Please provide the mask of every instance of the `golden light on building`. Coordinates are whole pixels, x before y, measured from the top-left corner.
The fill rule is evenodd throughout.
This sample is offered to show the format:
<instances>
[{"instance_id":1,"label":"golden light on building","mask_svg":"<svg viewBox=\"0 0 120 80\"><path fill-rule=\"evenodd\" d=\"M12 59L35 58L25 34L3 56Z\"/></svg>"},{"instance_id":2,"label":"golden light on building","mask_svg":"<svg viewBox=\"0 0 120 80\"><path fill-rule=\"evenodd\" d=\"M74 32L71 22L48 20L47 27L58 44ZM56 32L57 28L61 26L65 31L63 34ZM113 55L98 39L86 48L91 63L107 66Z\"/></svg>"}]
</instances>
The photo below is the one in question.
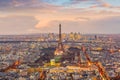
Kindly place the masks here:
<instances>
[{"instance_id":1,"label":"golden light on building","mask_svg":"<svg viewBox=\"0 0 120 80\"><path fill-rule=\"evenodd\" d=\"M51 59L50 61L50 65L53 66L55 65L55 59Z\"/></svg>"},{"instance_id":2,"label":"golden light on building","mask_svg":"<svg viewBox=\"0 0 120 80\"><path fill-rule=\"evenodd\" d=\"M20 61L16 61L14 64L14 66L16 66L20 65Z\"/></svg>"},{"instance_id":3,"label":"golden light on building","mask_svg":"<svg viewBox=\"0 0 120 80\"><path fill-rule=\"evenodd\" d=\"M54 53L54 55L63 55L64 52L62 50L56 49Z\"/></svg>"},{"instance_id":4,"label":"golden light on building","mask_svg":"<svg viewBox=\"0 0 120 80\"><path fill-rule=\"evenodd\" d=\"M120 48L118 51L120 52Z\"/></svg>"},{"instance_id":5,"label":"golden light on building","mask_svg":"<svg viewBox=\"0 0 120 80\"><path fill-rule=\"evenodd\" d=\"M66 38L66 34L64 33L62 33L62 39L65 39Z\"/></svg>"}]
</instances>

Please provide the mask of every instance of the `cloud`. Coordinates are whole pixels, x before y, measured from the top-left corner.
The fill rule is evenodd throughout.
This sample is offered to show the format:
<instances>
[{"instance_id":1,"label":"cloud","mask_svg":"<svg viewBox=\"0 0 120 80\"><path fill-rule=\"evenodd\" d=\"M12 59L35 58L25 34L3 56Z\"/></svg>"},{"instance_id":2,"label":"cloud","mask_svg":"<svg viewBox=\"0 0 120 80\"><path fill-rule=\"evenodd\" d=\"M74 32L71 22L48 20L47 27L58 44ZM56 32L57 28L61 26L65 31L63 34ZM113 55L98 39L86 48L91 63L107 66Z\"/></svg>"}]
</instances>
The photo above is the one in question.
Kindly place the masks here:
<instances>
[{"instance_id":1,"label":"cloud","mask_svg":"<svg viewBox=\"0 0 120 80\"><path fill-rule=\"evenodd\" d=\"M74 6L78 5L76 6L82 7L83 4L85 9L86 8L87 8L94 5L99 5L104 2L102 1L104 0L71 0L65 4L70 5L74 5ZM82 6L80 6L80 5L81 5ZM85 6L86 6L86 7L85 8Z\"/></svg>"},{"instance_id":2,"label":"cloud","mask_svg":"<svg viewBox=\"0 0 120 80\"><path fill-rule=\"evenodd\" d=\"M70 3L73 4L78 4L84 2L97 2L99 0L70 0Z\"/></svg>"},{"instance_id":3,"label":"cloud","mask_svg":"<svg viewBox=\"0 0 120 80\"><path fill-rule=\"evenodd\" d=\"M34 27L37 23L37 21L34 17L30 16L8 16L6 17L0 17L0 34L21 34L26 33L27 30L31 28L35 28Z\"/></svg>"},{"instance_id":4,"label":"cloud","mask_svg":"<svg viewBox=\"0 0 120 80\"><path fill-rule=\"evenodd\" d=\"M74 20L85 21L89 21L91 19L87 17L78 17Z\"/></svg>"},{"instance_id":5,"label":"cloud","mask_svg":"<svg viewBox=\"0 0 120 80\"><path fill-rule=\"evenodd\" d=\"M74 32L89 33L104 33L102 34L107 33L112 33L110 34L115 33L119 33L120 27L119 28L120 24L119 25L120 21L120 16L109 16L109 17L98 19L86 21L72 20L55 20L48 22L48 25L47 23L46 27L37 28L36 31L40 30L38 31L41 32L47 32L45 31L50 32L56 32L57 34L58 30L58 24L61 23L62 25L62 31L65 32Z\"/></svg>"},{"instance_id":6,"label":"cloud","mask_svg":"<svg viewBox=\"0 0 120 80\"><path fill-rule=\"evenodd\" d=\"M11 0L13 1L9 0L3 0L5 1L0 1L0 10L4 11L5 12L9 12L14 11L12 12L20 11L27 12L25 11L31 12L29 11L33 12L35 11L44 12L53 12L61 8L61 6L59 6L47 3L48 2L44 2L41 0Z\"/></svg>"},{"instance_id":7,"label":"cloud","mask_svg":"<svg viewBox=\"0 0 120 80\"><path fill-rule=\"evenodd\" d=\"M114 21L118 22L119 18L118 20L117 17L120 16L120 13L118 9L120 9L117 5L117 8L116 8L110 4L102 0L70 0L69 5L67 8L66 5L59 5L58 6L59 2L52 2L55 0L11 0L1 0L0 3L0 16L4 16L5 17L0 17L0 21L1 31L0 29L1 34L4 33L27 33L47 32L45 31L52 32L57 32L58 28L58 24L61 23L64 28L63 32L69 32L73 31L80 32L86 32L84 33L91 32L106 32L106 33L110 32L111 30L112 27L110 27L110 31L109 30L108 26L110 26L113 24L116 25L117 29L119 24L118 23L114 24L115 23ZM80 6L84 4L85 8ZM102 27L104 30L101 29L101 26L105 26L103 27ZM74 6L72 7L71 8L71 3ZM107 24L112 24L110 25ZM64 3L63 1L62 3ZM55 4L56 3L58 4ZM90 6L92 7L89 7ZM112 22L113 20L113 23ZM105 25L102 25L103 24ZM107 29L108 28L108 31ZM115 31L114 32L115 34Z\"/></svg>"},{"instance_id":8,"label":"cloud","mask_svg":"<svg viewBox=\"0 0 120 80\"><path fill-rule=\"evenodd\" d=\"M111 4L107 3L104 3L100 6L105 7L111 7Z\"/></svg>"},{"instance_id":9,"label":"cloud","mask_svg":"<svg viewBox=\"0 0 120 80\"><path fill-rule=\"evenodd\" d=\"M110 16L112 17L108 17L104 19L98 20L100 21L95 21L94 24L95 27L96 25L96 30L99 32L108 33L120 33L119 29L120 31L120 26L119 28L120 24L119 25L120 21L120 16ZM100 31L98 31L98 30L99 30Z\"/></svg>"},{"instance_id":10,"label":"cloud","mask_svg":"<svg viewBox=\"0 0 120 80\"><path fill-rule=\"evenodd\" d=\"M65 5L64 5L64 1L63 4L63 5L58 5L54 3L54 4L50 2L54 2L58 3L56 2L60 3L58 1L52 0L11 0L13 1L9 0L3 0L1 1L0 2L0 10L1 10L0 12L13 13L23 14L27 14L27 16L29 12L29 16L31 14L50 14L59 12L62 13L62 11L67 10L67 11L70 10L75 11L72 13L78 13L83 11L83 12L87 10L90 10L94 8L102 8L100 9L96 9L100 11L100 10L104 10L106 8L111 8L110 10L113 11L117 10L116 11L116 12L120 11L118 10L119 8L117 5L116 9L115 7L110 4L102 0L72 0L66 1L66 5L67 3L68 5L69 6ZM81 6L84 5L84 7ZM112 9L113 7L114 7L114 9Z\"/></svg>"},{"instance_id":11,"label":"cloud","mask_svg":"<svg viewBox=\"0 0 120 80\"><path fill-rule=\"evenodd\" d=\"M55 13L51 14L45 14L36 16L36 19L39 21L38 24L34 27L39 28L46 27L49 23L51 21L88 21L95 20L104 19L111 16L116 16L120 15L120 14L115 12L103 10L99 11L93 10L87 10L73 9L68 9L70 10L66 9L64 10L63 10L59 12L59 11Z\"/></svg>"},{"instance_id":12,"label":"cloud","mask_svg":"<svg viewBox=\"0 0 120 80\"><path fill-rule=\"evenodd\" d=\"M113 6L111 4L104 2L103 3L90 6L90 8L95 8L100 7L107 8L111 8Z\"/></svg>"}]
</instances>

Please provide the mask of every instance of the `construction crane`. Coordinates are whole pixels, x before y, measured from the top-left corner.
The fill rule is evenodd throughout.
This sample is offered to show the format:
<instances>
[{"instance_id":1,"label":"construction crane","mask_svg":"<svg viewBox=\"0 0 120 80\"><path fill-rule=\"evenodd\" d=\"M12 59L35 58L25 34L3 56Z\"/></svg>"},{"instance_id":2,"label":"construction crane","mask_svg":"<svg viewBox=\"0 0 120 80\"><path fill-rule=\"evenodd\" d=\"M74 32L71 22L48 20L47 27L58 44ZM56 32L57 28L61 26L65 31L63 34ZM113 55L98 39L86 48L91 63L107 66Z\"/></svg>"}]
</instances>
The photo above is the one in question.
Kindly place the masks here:
<instances>
[{"instance_id":1,"label":"construction crane","mask_svg":"<svg viewBox=\"0 0 120 80\"><path fill-rule=\"evenodd\" d=\"M5 68L6 69L1 69L0 72L6 72L12 69L16 69L18 65L19 66L21 64L20 60L15 61L12 65L11 65Z\"/></svg>"},{"instance_id":2,"label":"construction crane","mask_svg":"<svg viewBox=\"0 0 120 80\"><path fill-rule=\"evenodd\" d=\"M97 67L101 77L102 77L102 80L110 80L110 79L107 74L104 68L100 62L92 62L89 56L86 52L86 51L85 47L82 47L82 50L85 55L86 58L88 62L88 65L95 65Z\"/></svg>"}]
</instances>

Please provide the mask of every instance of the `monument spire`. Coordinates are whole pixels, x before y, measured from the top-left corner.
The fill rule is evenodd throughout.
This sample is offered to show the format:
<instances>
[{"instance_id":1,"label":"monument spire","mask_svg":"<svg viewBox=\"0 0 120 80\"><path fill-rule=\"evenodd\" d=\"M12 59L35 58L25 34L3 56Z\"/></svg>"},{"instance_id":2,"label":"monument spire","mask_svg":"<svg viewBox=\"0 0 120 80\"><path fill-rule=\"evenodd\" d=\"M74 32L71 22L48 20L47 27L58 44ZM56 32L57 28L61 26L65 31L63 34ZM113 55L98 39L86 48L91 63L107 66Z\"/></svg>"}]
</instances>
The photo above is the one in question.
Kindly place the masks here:
<instances>
[{"instance_id":1,"label":"monument spire","mask_svg":"<svg viewBox=\"0 0 120 80\"><path fill-rule=\"evenodd\" d=\"M62 42L62 33L61 28L61 24L59 24L59 35L58 46L55 52L55 55L62 55L64 52L64 50Z\"/></svg>"}]
</instances>

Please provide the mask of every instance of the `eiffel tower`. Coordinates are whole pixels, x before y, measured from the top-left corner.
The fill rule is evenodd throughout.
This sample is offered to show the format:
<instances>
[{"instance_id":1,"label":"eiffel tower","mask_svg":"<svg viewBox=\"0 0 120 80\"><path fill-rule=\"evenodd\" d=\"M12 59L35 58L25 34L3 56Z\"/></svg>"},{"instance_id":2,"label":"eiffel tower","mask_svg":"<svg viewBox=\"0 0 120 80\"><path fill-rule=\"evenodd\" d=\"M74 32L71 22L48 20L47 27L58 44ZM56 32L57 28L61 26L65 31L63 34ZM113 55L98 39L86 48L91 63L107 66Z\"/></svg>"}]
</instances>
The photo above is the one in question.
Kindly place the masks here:
<instances>
[{"instance_id":1,"label":"eiffel tower","mask_svg":"<svg viewBox=\"0 0 120 80\"><path fill-rule=\"evenodd\" d=\"M63 43L62 45L62 41L61 28L61 24L59 24L59 40L58 45L58 49L64 52Z\"/></svg>"},{"instance_id":2,"label":"eiffel tower","mask_svg":"<svg viewBox=\"0 0 120 80\"><path fill-rule=\"evenodd\" d=\"M55 55L62 55L64 52L63 43L62 45L62 41L61 28L61 24L59 24L59 37L58 46L55 52Z\"/></svg>"}]
</instances>

